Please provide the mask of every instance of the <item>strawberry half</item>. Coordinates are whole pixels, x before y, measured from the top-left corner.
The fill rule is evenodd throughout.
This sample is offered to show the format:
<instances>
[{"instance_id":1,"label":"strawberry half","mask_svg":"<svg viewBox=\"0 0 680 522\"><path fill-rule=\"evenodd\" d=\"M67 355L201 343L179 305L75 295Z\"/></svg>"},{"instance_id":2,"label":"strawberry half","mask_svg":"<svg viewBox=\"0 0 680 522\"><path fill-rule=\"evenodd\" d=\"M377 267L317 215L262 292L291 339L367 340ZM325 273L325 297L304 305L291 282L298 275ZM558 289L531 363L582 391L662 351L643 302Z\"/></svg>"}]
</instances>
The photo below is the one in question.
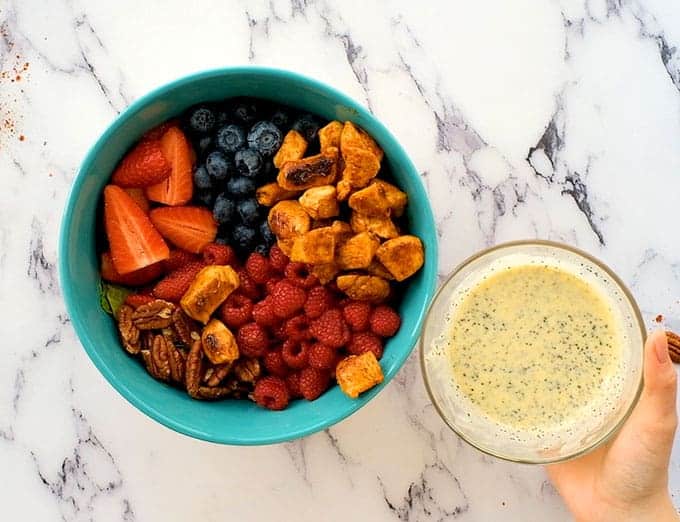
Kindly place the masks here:
<instances>
[{"instance_id":1,"label":"strawberry half","mask_svg":"<svg viewBox=\"0 0 680 522\"><path fill-rule=\"evenodd\" d=\"M144 187L156 184L169 177L171 173L171 165L167 160L161 148L161 142L157 140L147 140L139 143L124 157L112 175L111 182L116 185L126 188L135 187Z\"/></svg>"},{"instance_id":2,"label":"strawberry half","mask_svg":"<svg viewBox=\"0 0 680 522\"><path fill-rule=\"evenodd\" d=\"M101 257L101 266L100 271L102 279L114 283L130 286L142 286L147 284L161 276L164 271L163 263L156 263L126 274L119 274L115 267L110 252L104 252Z\"/></svg>"},{"instance_id":3,"label":"strawberry half","mask_svg":"<svg viewBox=\"0 0 680 522\"><path fill-rule=\"evenodd\" d=\"M160 144L163 154L171 166L171 173L167 178L157 184L147 187L146 192L147 196L150 200L170 205L183 205L191 200L193 193L192 167L193 161L193 151L187 139L178 127L169 127L161 137Z\"/></svg>"},{"instance_id":4,"label":"strawberry half","mask_svg":"<svg viewBox=\"0 0 680 522\"><path fill-rule=\"evenodd\" d=\"M217 234L217 224L214 219L211 211L206 208L190 206L182 207L160 207L152 210L149 215L151 221L162 236L178 247L189 252L198 254L205 246L214 241Z\"/></svg>"},{"instance_id":5,"label":"strawberry half","mask_svg":"<svg viewBox=\"0 0 680 522\"><path fill-rule=\"evenodd\" d=\"M146 197L145 192L143 188L124 188L125 192L132 198L145 213L148 213L150 206L150 202Z\"/></svg>"},{"instance_id":6,"label":"strawberry half","mask_svg":"<svg viewBox=\"0 0 680 522\"><path fill-rule=\"evenodd\" d=\"M121 188L114 185L107 185L104 190L104 215L105 227L111 250L111 257L116 271L120 274L127 274L166 259L169 255L169 248L147 216L132 198Z\"/></svg>"}]
</instances>

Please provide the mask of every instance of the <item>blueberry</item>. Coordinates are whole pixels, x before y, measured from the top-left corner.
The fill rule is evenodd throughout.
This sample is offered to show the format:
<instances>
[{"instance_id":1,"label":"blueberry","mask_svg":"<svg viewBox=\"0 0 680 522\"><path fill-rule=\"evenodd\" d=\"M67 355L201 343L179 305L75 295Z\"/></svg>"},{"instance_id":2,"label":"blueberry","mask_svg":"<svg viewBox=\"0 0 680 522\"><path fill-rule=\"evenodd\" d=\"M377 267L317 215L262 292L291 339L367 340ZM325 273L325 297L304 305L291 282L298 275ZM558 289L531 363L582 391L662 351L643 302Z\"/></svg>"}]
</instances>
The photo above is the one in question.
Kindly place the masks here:
<instances>
[{"instance_id":1,"label":"blueberry","mask_svg":"<svg viewBox=\"0 0 680 522\"><path fill-rule=\"evenodd\" d=\"M254 229L245 225L239 224L232 228L231 233L233 244L240 249L242 253L249 251L254 243L256 234Z\"/></svg>"},{"instance_id":2,"label":"blueberry","mask_svg":"<svg viewBox=\"0 0 680 522\"><path fill-rule=\"evenodd\" d=\"M257 201L253 197L249 198L243 199L237 203L236 209L239 216L240 220L243 224L249 225L253 225L258 221L259 217L259 210Z\"/></svg>"},{"instance_id":3,"label":"blueberry","mask_svg":"<svg viewBox=\"0 0 680 522\"><path fill-rule=\"evenodd\" d=\"M228 245L229 243L228 239L224 237L217 237L214 242L219 245Z\"/></svg>"},{"instance_id":4,"label":"blueberry","mask_svg":"<svg viewBox=\"0 0 680 522\"><path fill-rule=\"evenodd\" d=\"M246 141L246 136L244 131L240 126L233 124L221 127L217 132L216 137L216 143L217 147L228 153L233 153L245 147Z\"/></svg>"},{"instance_id":5,"label":"blueberry","mask_svg":"<svg viewBox=\"0 0 680 522\"><path fill-rule=\"evenodd\" d=\"M255 192L256 187L255 182L251 179L241 176L234 176L227 181L226 186L226 191L233 195L240 197L244 196L249 195Z\"/></svg>"},{"instance_id":6,"label":"blueberry","mask_svg":"<svg viewBox=\"0 0 680 522\"><path fill-rule=\"evenodd\" d=\"M214 200L212 191L209 189L198 189L194 195L194 199L201 204L208 207L212 207Z\"/></svg>"},{"instance_id":7,"label":"blueberry","mask_svg":"<svg viewBox=\"0 0 680 522\"><path fill-rule=\"evenodd\" d=\"M205 163L206 169L210 175L217 180L225 180L233 171L233 163L222 151L214 151L207 155Z\"/></svg>"},{"instance_id":8,"label":"blueberry","mask_svg":"<svg viewBox=\"0 0 680 522\"><path fill-rule=\"evenodd\" d=\"M280 109L275 110L271 116L270 121L280 129L286 129L288 126L291 118L290 117L289 111L283 108L278 108Z\"/></svg>"},{"instance_id":9,"label":"blueberry","mask_svg":"<svg viewBox=\"0 0 680 522\"><path fill-rule=\"evenodd\" d=\"M219 127L227 124L228 123L230 118L228 113L224 110L220 110L215 113L215 127Z\"/></svg>"},{"instance_id":10,"label":"blueberry","mask_svg":"<svg viewBox=\"0 0 680 522\"><path fill-rule=\"evenodd\" d=\"M218 224L224 224L230 222L234 215L236 205L226 194L222 193L216 198L213 209L213 216Z\"/></svg>"},{"instance_id":11,"label":"blueberry","mask_svg":"<svg viewBox=\"0 0 680 522\"><path fill-rule=\"evenodd\" d=\"M196 147L199 155L204 156L212 146L212 141L213 141L211 136L203 136L196 142Z\"/></svg>"},{"instance_id":12,"label":"blueberry","mask_svg":"<svg viewBox=\"0 0 680 522\"><path fill-rule=\"evenodd\" d=\"M210 176L205 166L201 165L194 170L193 177L194 185L199 189L210 189L212 186L212 181Z\"/></svg>"},{"instance_id":13,"label":"blueberry","mask_svg":"<svg viewBox=\"0 0 680 522\"><path fill-rule=\"evenodd\" d=\"M258 107L252 100L246 99L238 99L233 102L232 109L234 118L241 123L249 125L256 121L258 112Z\"/></svg>"},{"instance_id":14,"label":"blueberry","mask_svg":"<svg viewBox=\"0 0 680 522\"><path fill-rule=\"evenodd\" d=\"M277 171L273 164L272 160L264 160L260 174L260 178L264 183L272 181L276 178Z\"/></svg>"},{"instance_id":15,"label":"blueberry","mask_svg":"<svg viewBox=\"0 0 680 522\"><path fill-rule=\"evenodd\" d=\"M198 134L204 134L211 131L215 123L215 117L212 111L206 107L201 106L190 109L188 120L189 127L192 131Z\"/></svg>"},{"instance_id":16,"label":"blueberry","mask_svg":"<svg viewBox=\"0 0 680 522\"><path fill-rule=\"evenodd\" d=\"M247 137L249 148L257 151L263 156L268 157L272 156L277 152L281 145L283 138L282 134L278 127L269 121L260 121L253 126L250 130Z\"/></svg>"},{"instance_id":17,"label":"blueberry","mask_svg":"<svg viewBox=\"0 0 680 522\"><path fill-rule=\"evenodd\" d=\"M311 114L303 114L293 123L292 128L298 132L309 142L313 141L316 137L320 126L320 124L317 118Z\"/></svg>"},{"instance_id":18,"label":"blueberry","mask_svg":"<svg viewBox=\"0 0 680 522\"><path fill-rule=\"evenodd\" d=\"M265 244L269 246L273 245L277 239L273 233L270 228L267 220L265 220L259 225L259 230L260 236Z\"/></svg>"},{"instance_id":19,"label":"blueberry","mask_svg":"<svg viewBox=\"0 0 680 522\"><path fill-rule=\"evenodd\" d=\"M256 245L253 250L255 252L260 254L264 256L267 256L269 251L270 246L269 248L267 245L261 243L261 244Z\"/></svg>"},{"instance_id":20,"label":"blueberry","mask_svg":"<svg viewBox=\"0 0 680 522\"><path fill-rule=\"evenodd\" d=\"M234 159L237 170L243 175L252 178L256 177L260 173L263 163L261 155L255 149L245 149L237 152L235 155Z\"/></svg>"}]
</instances>

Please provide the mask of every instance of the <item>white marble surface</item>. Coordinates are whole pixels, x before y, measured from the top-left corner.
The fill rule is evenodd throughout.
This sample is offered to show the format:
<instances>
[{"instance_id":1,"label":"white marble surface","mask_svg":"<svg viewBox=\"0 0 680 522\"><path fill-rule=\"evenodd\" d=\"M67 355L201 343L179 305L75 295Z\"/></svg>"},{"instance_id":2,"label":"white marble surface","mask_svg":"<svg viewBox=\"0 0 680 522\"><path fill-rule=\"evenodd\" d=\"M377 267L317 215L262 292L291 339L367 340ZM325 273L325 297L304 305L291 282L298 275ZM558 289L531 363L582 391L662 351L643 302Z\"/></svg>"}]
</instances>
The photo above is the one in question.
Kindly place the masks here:
<instances>
[{"instance_id":1,"label":"white marble surface","mask_svg":"<svg viewBox=\"0 0 680 522\"><path fill-rule=\"evenodd\" d=\"M67 192L83 154L121 109L150 89L188 72L224 65L254 63L289 68L329 82L364 103L395 132L421 171L436 213L441 243L440 274L479 248L506 240L531 237L556 239L580 246L607 261L631 285L650 327L659 312L680 328L680 244L676 237L680 197L680 2L669 0L361 2L297 0L247 1L164 1L0 0L0 279L0 503L3 519L40 521L259 520L483 521L568 520L569 516L541 469L514 465L487 458L459 441L442 423L427 400L415 356L382 394L351 418L325 432L289 444L257 448L220 447L180 436L147 419L113 391L86 357L71 328L58 287L56 265L58 223ZM680 453L672 464L672 492L680 505Z\"/></svg>"}]
</instances>

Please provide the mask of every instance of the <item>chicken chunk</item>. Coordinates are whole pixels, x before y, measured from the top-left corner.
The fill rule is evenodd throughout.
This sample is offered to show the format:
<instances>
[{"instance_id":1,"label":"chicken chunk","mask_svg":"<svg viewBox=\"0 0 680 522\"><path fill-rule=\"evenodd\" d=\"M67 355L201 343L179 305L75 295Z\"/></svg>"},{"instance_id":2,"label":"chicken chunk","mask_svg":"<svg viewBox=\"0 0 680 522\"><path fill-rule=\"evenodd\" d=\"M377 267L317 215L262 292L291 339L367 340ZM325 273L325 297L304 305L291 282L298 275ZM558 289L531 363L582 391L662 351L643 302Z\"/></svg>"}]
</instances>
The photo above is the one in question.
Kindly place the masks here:
<instances>
[{"instance_id":1,"label":"chicken chunk","mask_svg":"<svg viewBox=\"0 0 680 522\"><path fill-rule=\"evenodd\" d=\"M338 197L342 200L348 196L352 189L365 187L377 175L380 168L380 162L373 152L366 149L354 147L342 147L342 156L344 163L344 167L342 171L341 181L338 185Z\"/></svg>"},{"instance_id":2,"label":"chicken chunk","mask_svg":"<svg viewBox=\"0 0 680 522\"><path fill-rule=\"evenodd\" d=\"M201 322L207 324L211 315L222 303L240 284L239 276L230 266L210 265L199 271L186 292L181 298L180 303L182 310L191 318Z\"/></svg>"},{"instance_id":3,"label":"chicken chunk","mask_svg":"<svg viewBox=\"0 0 680 522\"><path fill-rule=\"evenodd\" d=\"M342 391L351 398L357 398L359 394L364 392L383 381L384 377L381 367L373 352L368 351L360 355L351 355L339 362L336 368L336 379Z\"/></svg>"},{"instance_id":4,"label":"chicken chunk","mask_svg":"<svg viewBox=\"0 0 680 522\"><path fill-rule=\"evenodd\" d=\"M339 267L346 270L359 269L367 268L370 264L380 244L377 238L368 232L362 232L352 237L345 242L337 249L336 260Z\"/></svg>"},{"instance_id":5,"label":"chicken chunk","mask_svg":"<svg viewBox=\"0 0 680 522\"><path fill-rule=\"evenodd\" d=\"M285 239L277 239L277 245L287 257L290 257L295 240L294 238L289 238Z\"/></svg>"},{"instance_id":6,"label":"chicken chunk","mask_svg":"<svg viewBox=\"0 0 680 522\"><path fill-rule=\"evenodd\" d=\"M273 159L274 166L277 168L281 168L286 162L299 160L304 157L308 144L304 137L301 134L294 130L290 130L286 135L279 149Z\"/></svg>"},{"instance_id":7,"label":"chicken chunk","mask_svg":"<svg viewBox=\"0 0 680 522\"><path fill-rule=\"evenodd\" d=\"M370 265L366 268L366 272L371 275L377 276L389 281L390 280L394 280L394 276L390 272L374 257Z\"/></svg>"},{"instance_id":8,"label":"chicken chunk","mask_svg":"<svg viewBox=\"0 0 680 522\"><path fill-rule=\"evenodd\" d=\"M259 187L256 192L256 198L259 204L270 207L280 201L295 198L299 193L299 191L291 191L281 188L276 182L272 182Z\"/></svg>"},{"instance_id":9,"label":"chicken chunk","mask_svg":"<svg viewBox=\"0 0 680 522\"><path fill-rule=\"evenodd\" d=\"M331 229L336 237L336 245L342 244L354 234L349 224L343 221L335 220L331 225Z\"/></svg>"},{"instance_id":10,"label":"chicken chunk","mask_svg":"<svg viewBox=\"0 0 680 522\"><path fill-rule=\"evenodd\" d=\"M311 273L317 277L322 285L324 285L332 281L339 272L340 270L336 263L332 262L330 263L313 265L311 268Z\"/></svg>"},{"instance_id":11,"label":"chicken chunk","mask_svg":"<svg viewBox=\"0 0 680 522\"><path fill-rule=\"evenodd\" d=\"M312 230L295 238L292 248L290 256L291 261L310 264L314 265L319 264L324 264L333 262L335 253L335 236L332 232L330 227L325 227Z\"/></svg>"},{"instance_id":12,"label":"chicken chunk","mask_svg":"<svg viewBox=\"0 0 680 522\"><path fill-rule=\"evenodd\" d=\"M335 186L331 185L323 185L325 186L313 187L306 190L299 199L301 205L314 220L325 219L339 215L339 207L337 199L337 194Z\"/></svg>"},{"instance_id":13,"label":"chicken chunk","mask_svg":"<svg viewBox=\"0 0 680 522\"><path fill-rule=\"evenodd\" d=\"M398 281L403 281L418 271L422 266L424 262L424 252L422 242L418 237L410 235L404 235L387 241L380 246L375 254L377 258L394 277Z\"/></svg>"},{"instance_id":14,"label":"chicken chunk","mask_svg":"<svg viewBox=\"0 0 680 522\"><path fill-rule=\"evenodd\" d=\"M350 197L348 203L351 208L365 215L377 216L392 215L398 216L402 215L407 202L407 198L406 194L393 185L380 180L373 180L368 187L364 188L353 193Z\"/></svg>"},{"instance_id":15,"label":"chicken chunk","mask_svg":"<svg viewBox=\"0 0 680 522\"><path fill-rule=\"evenodd\" d=\"M383 152L371 136L348 120L343 127L340 139L340 146L341 150L348 147L355 147L367 150L375 156L379 163L383 158Z\"/></svg>"},{"instance_id":16,"label":"chicken chunk","mask_svg":"<svg viewBox=\"0 0 680 522\"><path fill-rule=\"evenodd\" d=\"M338 121L332 121L318 131L320 143L320 150L323 151L331 147L340 148L340 141L343 128L343 124Z\"/></svg>"},{"instance_id":17,"label":"chicken chunk","mask_svg":"<svg viewBox=\"0 0 680 522\"><path fill-rule=\"evenodd\" d=\"M274 234L280 239L291 238L305 233L310 230L311 222L310 217L298 201L292 200L286 200L279 202L270 209L268 217L269 226Z\"/></svg>"},{"instance_id":18,"label":"chicken chunk","mask_svg":"<svg viewBox=\"0 0 680 522\"><path fill-rule=\"evenodd\" d=\"M201 334L201 339L203 350L207 358L214 364L230 363L239 358L239 350L234 336L227 326L218 319L214 318L208 322Z\"/></svg>"},{"instance_id":19,"label":"chicken chunk","mask_svg":"<svg viewBox=\"0 0 680 522\"><path fill-rule=\"evenodd\" d=\"M401 217L408 202L408 195L395 186L381 179L375 179L370 183L378 186L382 190L382 194L386 199L389 205L392 216Z\"/></svg>"},{"instance_id":20,"label":"chicken chunk","mask_svg":"<svg viewBox=\"0 0 680 522\"><path fill-rule=\"evenodd\" d=\"M379 277L369 275L351 274L340 275L336 279L336 283L339 289L352 299L363 301L380 302L387 298L390 292L390 287L387 281Z\"/></svg>"},{"instance_id":21,"label":"chicken chunk","mask_svg":"<svg viewBox=\"0 0 680 522\"><path fill-rule=\"evenodd\" d=\"M372 233L380 238L387 239L395 238L399 236L399 232L396 226L390 218L386 216L370 216L364 215L358 212L352 212L350 218L350 223L352 230L356 233L367 231Z\"/></svg>"},{"instance_id":22,"label":"chicken chunk","mask_svg":"<svg viewBox=\"0 0 680 522\"><path fill-rule=\"evenodd\" d=\"M328 149L316 155L294 161L288 161L281 166L277 177L277 181L280 186L287 190L304 190L313 187L334 183L336 177L338 154L338 149L330 146Z\"/></svg>"}]
</instances>

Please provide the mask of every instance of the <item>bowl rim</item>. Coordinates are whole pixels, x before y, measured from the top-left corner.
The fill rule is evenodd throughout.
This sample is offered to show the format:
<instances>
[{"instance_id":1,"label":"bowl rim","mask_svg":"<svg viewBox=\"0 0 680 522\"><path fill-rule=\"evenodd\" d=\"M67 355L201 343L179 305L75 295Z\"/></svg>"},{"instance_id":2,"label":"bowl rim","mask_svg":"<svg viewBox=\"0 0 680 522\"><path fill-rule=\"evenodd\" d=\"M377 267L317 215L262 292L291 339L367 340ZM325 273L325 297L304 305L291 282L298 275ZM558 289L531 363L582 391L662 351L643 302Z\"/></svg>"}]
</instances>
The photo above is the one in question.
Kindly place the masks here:
<instances>
[{"instance_id":1,"label":"bowl rim","mask_svg":"<svg viewBox=\"0 0 680 522\"><path fill-rule=\"evenodd\" d=\"M624 295L632 311L640 330L643 346L640 352L641 368L643 368L644 354L644 343L648 334L638 305L631 292L623 281L610 267L600 260L587 252L571 245L550 240L532 239L523 239L500 243L490 247L479 250L458 264L446 277L444 281L439 287L430 304L423 326L422 332L426 331L430 316L430 312L435 303L442 297L443 291L447 288L454 276L458 274L461 270L490 253L518 246L542 246L565 251L582 257L591 262L612 278ZM600 438L587 446L561 457L541 459L529 459L513 457L480 445L460 431L453 422L448 419L436 399L431 387L425 359L425 336L421 334L419 341L419 354L421 370L425 387L431 402L440 417L449 428L466 443L485 454L510 462L525 464L538 464L542 465L558 463L574 459L586 454L606 443L617 434L619 430L631 415L640 398L644 384L643 371L640 372L636 392L623 416Z\"/></svg>"},{"instance_id":2,"label":"bowl rim","mask_svg":"<svg viewBox=\"0 0 680 522\"><path fill-rule=\"evenodd\" d=\"M108 383L128 402L145 415L176 432L193 438L215 443L242 446L266 445L295 440L325 429L338 423L353 414L379 394L401 369L417 344L429 306L432 301L437 284L438 256L438 238L433 211L428 193L419 172L403 146L381 121L364 106L336 88L303 74L285 69L253 65L240 65L229 67L214 68L190 73L156 87L138 98L116 116L89 149L79 166L65 201L59 231L58 261L59 281L67 312L80 343L90 359ZM326 95L364 119L370 120L384 138L394 144L401 155L400 161L412 177L417 190L424 196L424 218L432 223L434 240L428 250L422 276L423 282L420 291L423 300L418 312L416 327L405 343L411 346L395 358L393 370L375 390L353 400L350 407L304 428L291 430L283 435L260 437L245 440L227 435L207 433L161 413L153 404L140 399L129 389L124 380L109 368L89 337L87 326L83 318L70 314L75 308L75 296L72 287L67 280L67 239L74 217L74 208L86 176L100 149L119 129L125 121L136 116L144 107L175 89L195 82L217 77L238 76L256 74L266 78L297 82Z\"/></svg>"}]
</instances>

